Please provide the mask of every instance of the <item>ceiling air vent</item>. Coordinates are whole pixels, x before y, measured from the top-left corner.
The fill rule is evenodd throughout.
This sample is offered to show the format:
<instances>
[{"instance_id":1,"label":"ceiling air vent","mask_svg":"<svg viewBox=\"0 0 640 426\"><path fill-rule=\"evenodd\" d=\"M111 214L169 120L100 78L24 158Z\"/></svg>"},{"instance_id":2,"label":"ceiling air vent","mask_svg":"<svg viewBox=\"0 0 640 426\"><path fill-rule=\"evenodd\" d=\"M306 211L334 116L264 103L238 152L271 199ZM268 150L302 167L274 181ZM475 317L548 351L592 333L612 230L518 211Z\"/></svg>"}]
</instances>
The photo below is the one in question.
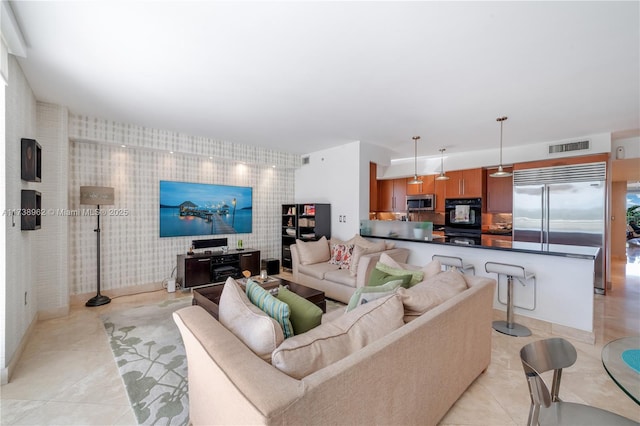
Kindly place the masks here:
<instances>
[{"instance_id":1,"label":"ceiling air vent","mask_svg":"<svg viewBox=\"0 0 640 426\"><path fill-rule=\"evenodd\" d=\"M310 163L310 157L308 156L304 157L302 157L302 164L305 165L306 165Z\"/></svg>"},{"instance_id":2,"label":"ceiling air vent","mask_svg":"<svg viewBox=\"0 0 640 426\"><path fill-rule=\"evenodd\" d=\"M553 145L549 145L549 154L555 154L583 150L590 150L590 140L583 140L585 141L580 141Z\"/></svg>"}]
</instances>

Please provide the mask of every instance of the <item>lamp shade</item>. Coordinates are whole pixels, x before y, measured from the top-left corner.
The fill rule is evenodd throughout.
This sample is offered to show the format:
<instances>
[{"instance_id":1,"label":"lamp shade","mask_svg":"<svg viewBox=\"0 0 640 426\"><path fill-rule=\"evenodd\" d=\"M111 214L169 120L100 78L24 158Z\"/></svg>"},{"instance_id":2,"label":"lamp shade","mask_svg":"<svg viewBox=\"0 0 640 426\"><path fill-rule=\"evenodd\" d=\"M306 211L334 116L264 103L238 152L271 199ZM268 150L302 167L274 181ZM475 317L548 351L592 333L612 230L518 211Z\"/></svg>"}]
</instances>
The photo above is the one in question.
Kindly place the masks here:
<instances>
[{"instance_id":1,"label":"lamp shade","mask_svg":"<svg viewBox=\"0 0 640 426\"><path fill-rule=\"evenodd\" d=\"M114 204L114 188L110 187L88 186L80 186L80 204L89 205L110 205Z\"/></svg>"}]
</instances>

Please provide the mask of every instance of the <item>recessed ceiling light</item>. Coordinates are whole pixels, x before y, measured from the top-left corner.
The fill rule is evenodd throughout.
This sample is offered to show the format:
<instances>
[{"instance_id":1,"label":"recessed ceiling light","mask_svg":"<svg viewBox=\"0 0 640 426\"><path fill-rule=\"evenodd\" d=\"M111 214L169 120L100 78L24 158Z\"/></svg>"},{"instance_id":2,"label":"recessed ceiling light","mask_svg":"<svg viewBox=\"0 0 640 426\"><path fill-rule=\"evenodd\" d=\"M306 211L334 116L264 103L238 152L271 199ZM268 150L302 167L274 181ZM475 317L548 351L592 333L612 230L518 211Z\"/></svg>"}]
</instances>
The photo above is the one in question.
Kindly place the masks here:
<instances>
[{"instance_id":1,"label":"recessed ceiling light","mask_svg":"<svg viewBox=\"0 0 640 426\"><path fill-rule=\"evenodd\" d=\"M121 146L122 148L126 148L126 145L122 144Z\"/></svg>"},{"instance_id":2,"label":"recessed ceiling light","mask_svg":"<svg viewBox=\"0 0 640 426\"><path fill-rule=\"evenodd\" d=\"M174 152L173 151L169 151L170 154L174 154Z\"/></svg>"}]
</instances>

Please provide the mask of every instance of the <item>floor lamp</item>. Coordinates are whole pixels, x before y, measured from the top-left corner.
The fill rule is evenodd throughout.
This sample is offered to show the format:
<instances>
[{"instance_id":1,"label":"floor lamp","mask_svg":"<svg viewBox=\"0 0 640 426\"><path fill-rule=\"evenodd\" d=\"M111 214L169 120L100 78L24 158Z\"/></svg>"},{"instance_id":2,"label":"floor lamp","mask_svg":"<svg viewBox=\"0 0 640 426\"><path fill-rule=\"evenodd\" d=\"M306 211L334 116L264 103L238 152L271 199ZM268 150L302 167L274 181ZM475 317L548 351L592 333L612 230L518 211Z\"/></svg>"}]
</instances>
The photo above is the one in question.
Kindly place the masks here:
<instances>
[{"instance_id":1,"label":"floor lamp","mask_svg":"<svg viewBox=\"0 0 640 426\"><path fill-rule=\"evenodd\" d=\"M110 205L114 204L114 188L108 187L84 186L80 186L80 204L87 205L96 205L97 226L94 232L96 232L97 248L97 294L86 302L86 306L91 307L104 305L110 303L111 299L105 295L101 295L100 290L101 267L100 262L101 258L100 253L100 205Z\"/></svg>"}]
</instances>

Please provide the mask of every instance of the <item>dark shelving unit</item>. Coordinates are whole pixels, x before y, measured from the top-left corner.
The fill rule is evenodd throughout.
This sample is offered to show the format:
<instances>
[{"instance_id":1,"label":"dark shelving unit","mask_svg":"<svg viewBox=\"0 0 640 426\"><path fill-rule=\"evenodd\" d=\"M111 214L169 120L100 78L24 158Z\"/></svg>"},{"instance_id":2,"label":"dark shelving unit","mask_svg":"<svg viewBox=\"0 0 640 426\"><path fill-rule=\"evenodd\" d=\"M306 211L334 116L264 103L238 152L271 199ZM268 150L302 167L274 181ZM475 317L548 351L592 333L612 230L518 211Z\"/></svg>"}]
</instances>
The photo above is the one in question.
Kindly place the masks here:
<instances>
[{"instance_id":1,"label":"dark shelving unit","mask_svg":"<svg viewBox=\"0 0 640 426\"><path fill-rule=\"evenodd\" d=\"M292 269L292 261L290 247L298 239L305 241L315 241L323 237L331 238L331 208L330 204L318 203L305 203L301 204L282 204L282 268Z\"/></svg>"}]
</instances>

